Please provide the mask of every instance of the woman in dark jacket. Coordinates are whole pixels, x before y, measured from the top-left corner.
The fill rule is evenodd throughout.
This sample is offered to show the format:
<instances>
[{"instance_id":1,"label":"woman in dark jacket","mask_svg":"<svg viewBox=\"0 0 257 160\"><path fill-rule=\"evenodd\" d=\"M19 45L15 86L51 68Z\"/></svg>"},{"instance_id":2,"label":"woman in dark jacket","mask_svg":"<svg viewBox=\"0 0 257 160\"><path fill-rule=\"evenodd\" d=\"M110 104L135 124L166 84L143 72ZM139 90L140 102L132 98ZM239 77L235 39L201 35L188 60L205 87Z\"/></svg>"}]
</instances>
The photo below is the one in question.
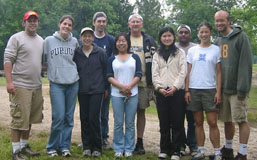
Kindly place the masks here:
<instances>
[{"instance_id":1,"label":"woman in dark jacket","mask_svg":"<svg viewBox=\"0 0 257 160\"><path fill-rule=\"evenodd\" d=\"M86 27L81 30L80 39L83 45L75 51L74 60L77 65L77 67L80 79L79 80L79 88L78 97L80 108L81 131L83 147L83 155L88 157L89 156L97 157L101 156L102 148L102 143L100 125L100 113L103 99L105 91L106 78L106 67L107 57L103 49L102 49L93 43L94 37L94 31L90 28Z\"/></svg>"}]
</instances>

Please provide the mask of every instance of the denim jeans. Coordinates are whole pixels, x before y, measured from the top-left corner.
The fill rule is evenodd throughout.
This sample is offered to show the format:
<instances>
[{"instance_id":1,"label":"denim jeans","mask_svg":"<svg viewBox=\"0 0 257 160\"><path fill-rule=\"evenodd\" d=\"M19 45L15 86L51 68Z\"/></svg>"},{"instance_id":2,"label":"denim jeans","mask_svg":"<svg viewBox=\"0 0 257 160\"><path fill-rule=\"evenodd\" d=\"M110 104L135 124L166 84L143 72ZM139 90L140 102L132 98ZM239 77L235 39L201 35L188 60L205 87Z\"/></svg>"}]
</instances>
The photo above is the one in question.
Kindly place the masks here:
<instances>
[{"instance_id":1,"label":"denim jeans","mask_svg":"<svg viewBox=\"0 0 257 160\"><path fill-rule=\"evenodd\" d=\"M80 83L76 82L72 84L58 84L50 82L50 96L52 108L52 122L50 136L48 143L46 147L48 151L52 150L56 150L61 151L65 149L69 149L70 147L72 130L74 125L74 119L73 121L75 107L77 98L78 88L79 84Z\"/></svg>"},{"instance_id":2,"label":"denim jeans","mask_svg":"<svg viewBox=\"0 0 257 160\"><path fill-rule=\"evenodd\" d=\"M136 95L130 97L127 102L124 102L125 97L116 97L112 96L112 104L114 116L114 131L113 144L114 152L132 152L134 151L135 137L135 116L137 109L138 99L138 95ZM125 135L124 132L124 128L123 130L124 122L124 118L125 120Z\"/></svg>"},{"instance_id":3,"label":"denim jeans","mask_svg":"<svg viewBox=\"0 0 257 160\"><path fill-rule=\"evenodd\" d=\"M188 125L187 130L187 134L185 134L185 128L184 131L184 146L183 146L185 149L186 145L189 147L190 151L197 150L197 144L195 134L195 123L192 111L188 110L187 109L185 113Z\"/></svg>"},{"instance_id":4,"label":"denim jeans","mask_svg":"<svg viewBox=\"0 0 257 160\"><path fill-rule=\"evenodd\" d=\"M108 90L108 95L107 97L103 99L103 103L101 109L101 127L102 139L107 138L109 137L108 132L109 134L109 128L108 124L109 118L109 112L110 96L110 86Z\"/></svg>"},{"instance_id":5,"label":"denim jeans","mask_svg":"<svg viewBox=\"0 0 257 160\"><path fill-rule=\"evenodd\" d=\"M83 150L87 150L96 151L102 152L102 142L101 133L100 116L101 108L103 100L103 95L102 93L96 94L81 94L79 93L78 97L80 108L81 131L81 134L83 146Z\"/></svg>"}]
</instances>

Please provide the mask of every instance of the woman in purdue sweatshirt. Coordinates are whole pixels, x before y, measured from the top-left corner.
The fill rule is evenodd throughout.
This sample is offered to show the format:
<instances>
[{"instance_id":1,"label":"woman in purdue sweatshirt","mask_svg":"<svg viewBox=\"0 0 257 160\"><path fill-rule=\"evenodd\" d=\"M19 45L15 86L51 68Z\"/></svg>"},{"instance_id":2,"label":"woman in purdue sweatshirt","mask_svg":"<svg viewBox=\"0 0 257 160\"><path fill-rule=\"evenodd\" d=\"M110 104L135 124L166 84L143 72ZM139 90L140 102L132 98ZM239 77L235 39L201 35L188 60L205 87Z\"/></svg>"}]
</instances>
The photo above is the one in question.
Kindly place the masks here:
<instances>
[{"instance_id":1,"label":"woman in purdue sweatshirt","mask_svg":"<svg viewBox=\"0 0 257 160\"><path fill-rule=\"evenodd\" d=\"M53 35L46 38L44 42L44 54L47 61L48 69L47 73L50 84L50 96L52 108L52 121L50 137L48 143L46 147L48 151L48 155L51 157L57 156L57 153L62 153L62 156L72 156L69 150L70 148L72 129L74 125L73 116L76 103L76 99L78 90L78 82L79 78L76 65L73 59L75 49L78 47L78 43L77 39L73 37L71 32L74 25L74 19L69 15L64 15L60 20L59 25L59 31L56 31Z\"/></svg>"}]
</instances>

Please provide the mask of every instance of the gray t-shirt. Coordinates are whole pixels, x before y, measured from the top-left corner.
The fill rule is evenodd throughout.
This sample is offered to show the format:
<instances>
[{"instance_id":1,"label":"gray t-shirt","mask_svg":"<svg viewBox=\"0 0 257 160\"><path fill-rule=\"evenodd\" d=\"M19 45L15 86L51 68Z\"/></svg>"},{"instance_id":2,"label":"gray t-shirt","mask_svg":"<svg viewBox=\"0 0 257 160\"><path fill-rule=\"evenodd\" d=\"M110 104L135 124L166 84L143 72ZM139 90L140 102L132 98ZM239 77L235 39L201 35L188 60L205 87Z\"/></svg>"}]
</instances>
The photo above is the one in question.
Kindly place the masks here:
<instances>
[{"instance_id":1,"label":"gray t-shirt","mask_svg":"<svg viewBox=\"0 0 257 160\"><path fill-rule=\"evenodd\" d=\"M187 47L183 47L178 43L176 41L175 45L179 48L182 49L185 53L187 56L188 52L189 48L190 48L197 45L197 44L190 42L188 46Z\"/></svg>"},{"instance_id":2,"label":"gray t-shirt","mask_svg":"<svg viewBox=\"0 0 257 160\"><path fill-rule=\"evenodd\" d=\"M11 36L5 49L4 58L4 63L11 62L12 64L12 79L15 86L28 89L36 89L41 88L42 83L41 78L41 74L43 46L43 41L42 37L38 35L34 36L29 36L25 31L21 31Z\"/></svg>"}]
</instances>

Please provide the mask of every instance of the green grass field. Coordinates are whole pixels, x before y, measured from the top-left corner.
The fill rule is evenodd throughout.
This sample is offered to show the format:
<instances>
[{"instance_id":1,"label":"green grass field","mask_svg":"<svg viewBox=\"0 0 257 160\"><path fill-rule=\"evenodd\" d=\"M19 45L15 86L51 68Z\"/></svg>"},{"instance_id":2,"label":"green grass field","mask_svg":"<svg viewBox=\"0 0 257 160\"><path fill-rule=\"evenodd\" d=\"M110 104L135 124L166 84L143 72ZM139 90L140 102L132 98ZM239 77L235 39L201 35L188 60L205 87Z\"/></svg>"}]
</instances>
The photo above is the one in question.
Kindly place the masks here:
<instances>
[{"instance_id":1,"label":"green grass field","mask_svg":"<svg viewBox=\"0 0 257 160\"><path fill-rule=\"evenodd\" d=\"M253 71L257 71L257 64L253 64Z\"/></svg>"},{"instance_id":2,"label":"green grass field","mask_svg":"<svg viewBox=\"0 0 257 160\"><path fill-rule=\"evenodd\" d=\"M31 135L30 140L30 146L35 150L40 152L41 156L37 157L32 157L29 159L34 160L50 160L48 159L55 160L65 160L63 159L72 160L78 160L85 159L89 160L93 158L86 158L82 156L82 148L78 147L77 148L78 144L76 143L72 143L71 145L71 149L72 157L67 158L63 158L62 156L51 158L48 157L46 149L45 149L48 138L48 133L42 132L39 134L35 134ZM11 146L9 129L6 127L0 126L0 159L3 160L7 160L11 159L11 152L12 148ZM135 155L131 158L129 159L138 160L158 160L157 154L151 153L147 153L144 155ZM102 156L99 158L95 158L98 160L114 160L114 151L104 150ZM181 160L189 160L191 156L186 156L181 158ZM124 160L128 158L123 158L120 160Z\"/></svg>"}]
</instances>

